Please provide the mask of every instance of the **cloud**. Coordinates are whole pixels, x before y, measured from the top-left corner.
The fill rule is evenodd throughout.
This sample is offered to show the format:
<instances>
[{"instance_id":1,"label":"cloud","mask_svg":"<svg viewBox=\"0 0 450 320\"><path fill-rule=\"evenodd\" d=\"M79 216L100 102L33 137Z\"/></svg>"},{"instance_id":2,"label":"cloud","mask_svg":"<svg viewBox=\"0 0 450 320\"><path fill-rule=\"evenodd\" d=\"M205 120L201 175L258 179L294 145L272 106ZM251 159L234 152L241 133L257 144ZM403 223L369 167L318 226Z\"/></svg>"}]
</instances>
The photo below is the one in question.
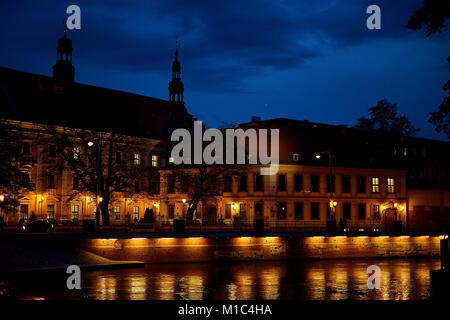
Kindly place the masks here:
<instances>
[{"instance_id":1,"label":"cloud","mask_svg":"<svg viewBox=\"0 0 450 320\"><path fill-rule=\"evenodd\" d=\"M260 75L269 69L279 70L300 68L307 60L328 52L334 47L351 46L382 37L395 37L408 32L404 26L407 22L408 12L420 6L420 0L409 1L378 1L382 11L382 30L370 33L365 26L365 10L372 1L360 0L341 1L333 0L326 1L268 0L189 1L179 0L126 2L113 0L93 1L79 1L82 13L82 30L70 32L74 45L74 61L95 65L99 68L162 74L168 74L173 55L175 38L179 34L181 65L193 74L182 73L189 79L192 89L215 92L224 91L245 91L247 77ZM26 49L47 54L53 50L57 35L63 34L59 24L66 17L65 8L70 3L58 2L43 2L37 7L30 1L6 5L0 14L4 24L1 40L13 49Z\"/></svg>"}]
</instances>

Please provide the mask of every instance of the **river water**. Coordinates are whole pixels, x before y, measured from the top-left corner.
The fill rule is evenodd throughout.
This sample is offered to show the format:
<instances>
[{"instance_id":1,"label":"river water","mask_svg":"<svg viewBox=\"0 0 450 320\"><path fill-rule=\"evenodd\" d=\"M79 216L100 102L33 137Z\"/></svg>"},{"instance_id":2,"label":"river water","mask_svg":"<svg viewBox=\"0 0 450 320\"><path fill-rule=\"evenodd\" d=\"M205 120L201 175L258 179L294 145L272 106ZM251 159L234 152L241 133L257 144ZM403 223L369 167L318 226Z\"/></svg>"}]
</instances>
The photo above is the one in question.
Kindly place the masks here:
<instances>
[{"instance_id":1,"label":"river water","mask_svg":"<svg viewBox=\"0 0 450 320\"><path fill-rule=\"evenodd\" d=\"M334 300L352 299L357 300L418 300L430 298L430 279L429 272L440 267L439 259L426 258L408 259L366 259L263 262L201 263L177 264L149 264L144 268L83 272L82 277L82 290L67 290L64 278L44 279L37 277L25 280L12 279L0 281L0 298L25 299L78 299L123 300L135 299L142 300L163 300L182 299L195 300L208 299L231 300L237 299ZM371 265L377 265L381 271L381 288L377 289L367 289L367 268Z\"/></svg>"}]
</instances>

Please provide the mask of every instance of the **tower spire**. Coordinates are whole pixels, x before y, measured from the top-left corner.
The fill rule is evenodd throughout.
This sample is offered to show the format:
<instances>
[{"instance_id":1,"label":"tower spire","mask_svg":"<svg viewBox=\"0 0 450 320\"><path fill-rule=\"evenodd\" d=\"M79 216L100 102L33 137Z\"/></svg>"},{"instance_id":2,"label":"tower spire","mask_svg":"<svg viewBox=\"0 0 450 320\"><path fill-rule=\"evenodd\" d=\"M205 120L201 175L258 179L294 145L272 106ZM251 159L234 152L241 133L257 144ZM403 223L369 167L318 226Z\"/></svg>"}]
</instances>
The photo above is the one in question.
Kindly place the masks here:
<instances>
[{"instance_id":1,"label":"tower spire","mask_svg":"<svg viewBox=\"0 0 450 320\"><path fill-rule=\"evenodd\" d=\"M57 59L55 64L53 67L53 77L57 85L62 87L66 87L74 82L75 69L72 63L72 41L67 36L67 31L66 22L64 21L65 26L64 29L64 36L58 40L57 51Z\"/></svg>"},{"instance_id":2,"label":"tower spire","mask_svg":"<svg viewBox=\"0 0 450 320\"><path fill-rule=\"evenodd\" d=\"M179 102L183 103L183 95L184 87L183 83L181 79L181 65L179 60L178 59L178 38L177 36L176 41L175 60L173 61L172 68L172 78L170 82L169 83L169 101L174 102Z\"/></svg>"}]
</instances>

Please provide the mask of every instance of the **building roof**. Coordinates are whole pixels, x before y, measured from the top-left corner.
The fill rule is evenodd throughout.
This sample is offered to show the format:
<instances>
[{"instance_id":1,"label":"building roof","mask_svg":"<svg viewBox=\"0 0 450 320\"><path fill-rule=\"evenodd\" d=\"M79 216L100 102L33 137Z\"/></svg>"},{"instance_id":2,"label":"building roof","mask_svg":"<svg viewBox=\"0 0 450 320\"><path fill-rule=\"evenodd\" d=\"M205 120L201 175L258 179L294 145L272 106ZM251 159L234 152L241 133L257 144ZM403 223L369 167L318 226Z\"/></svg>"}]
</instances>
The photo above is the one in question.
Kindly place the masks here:
<instances>
[{"instance_id":1,"label":"building roof","mask_svg":"<svg viewBox=\"0 0 450 320\"><path fill-rule=\"evenodd\" d=\"M183 104L100 87L78 83L73 84L69 87L63 89L55 85L53 78L42 75L34 74L0 67L0 118L86 129L91 129L157 139L167 139L175 128L192 126L193 117L187 111Z\"/></svg>"}]
</instances>

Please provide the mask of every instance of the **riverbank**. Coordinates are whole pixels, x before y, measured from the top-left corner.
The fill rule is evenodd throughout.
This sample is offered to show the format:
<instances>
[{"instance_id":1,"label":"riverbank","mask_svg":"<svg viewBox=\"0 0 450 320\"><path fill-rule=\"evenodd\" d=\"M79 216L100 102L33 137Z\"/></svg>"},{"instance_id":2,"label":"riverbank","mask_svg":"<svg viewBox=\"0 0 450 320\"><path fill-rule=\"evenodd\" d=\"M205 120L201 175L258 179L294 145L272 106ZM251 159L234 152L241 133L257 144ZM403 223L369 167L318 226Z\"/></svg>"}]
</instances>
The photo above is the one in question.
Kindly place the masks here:
<instances>
[{"instance_id":1,"label":"riverbank","mask_svg":"<svg viewBox=\"0 0 450 320\"><path fill-rule=\"evenodd\" d=\"M220 261L243 261L276 260L361 258L427 257L436 257L440 255L440 236L411 236L407 235L397 236L273 236L251 237L246 236L230 237L197 237L179 238L171 237L149 238L114 238L86 239L79 242L80 246L85 250L113 260L136 260L148 263L182 263Z\"/></svg>"},{"instance_id":2,"label":"riverbank","mask_svg":"<svg viewBox=\"0 0 450 320\"><path fill-rule=\"evenodd\" d=\"M121 261L112 260L84 250L73 245L73 243L61 241L56 243L36 239L32 241L7 239L3 237L0 242L0 275L8 274L8 275L29 273L46 272L54 272L65 271L69 265L77 265L83 270L100 270L116 268L133 268L143 266L143 263L138 261Z\"/></svg>"},{"instance_id":3,"label":"riverbank","mask_svg":"<svg viewBox=\"0 0 450 320\"><path fill-rule=\"evenodd\" d=\"M440 257L439 242L441 236L413 235L390 236L386 235L308 235L289 233L261 234L257 236L250 234L223 233L202 235L180 235L176 237L172 234L114 234L92 235L25 234L3 235L0 240L0 273L14 273L50 270L64 270L70 265L77 265L86 270L100 270L110 268L128 268L141 266L145 263L181 263L227 261L258 261L281 260L325 259L370 258L422 257Z\"/></svg>"}]
</instances>

